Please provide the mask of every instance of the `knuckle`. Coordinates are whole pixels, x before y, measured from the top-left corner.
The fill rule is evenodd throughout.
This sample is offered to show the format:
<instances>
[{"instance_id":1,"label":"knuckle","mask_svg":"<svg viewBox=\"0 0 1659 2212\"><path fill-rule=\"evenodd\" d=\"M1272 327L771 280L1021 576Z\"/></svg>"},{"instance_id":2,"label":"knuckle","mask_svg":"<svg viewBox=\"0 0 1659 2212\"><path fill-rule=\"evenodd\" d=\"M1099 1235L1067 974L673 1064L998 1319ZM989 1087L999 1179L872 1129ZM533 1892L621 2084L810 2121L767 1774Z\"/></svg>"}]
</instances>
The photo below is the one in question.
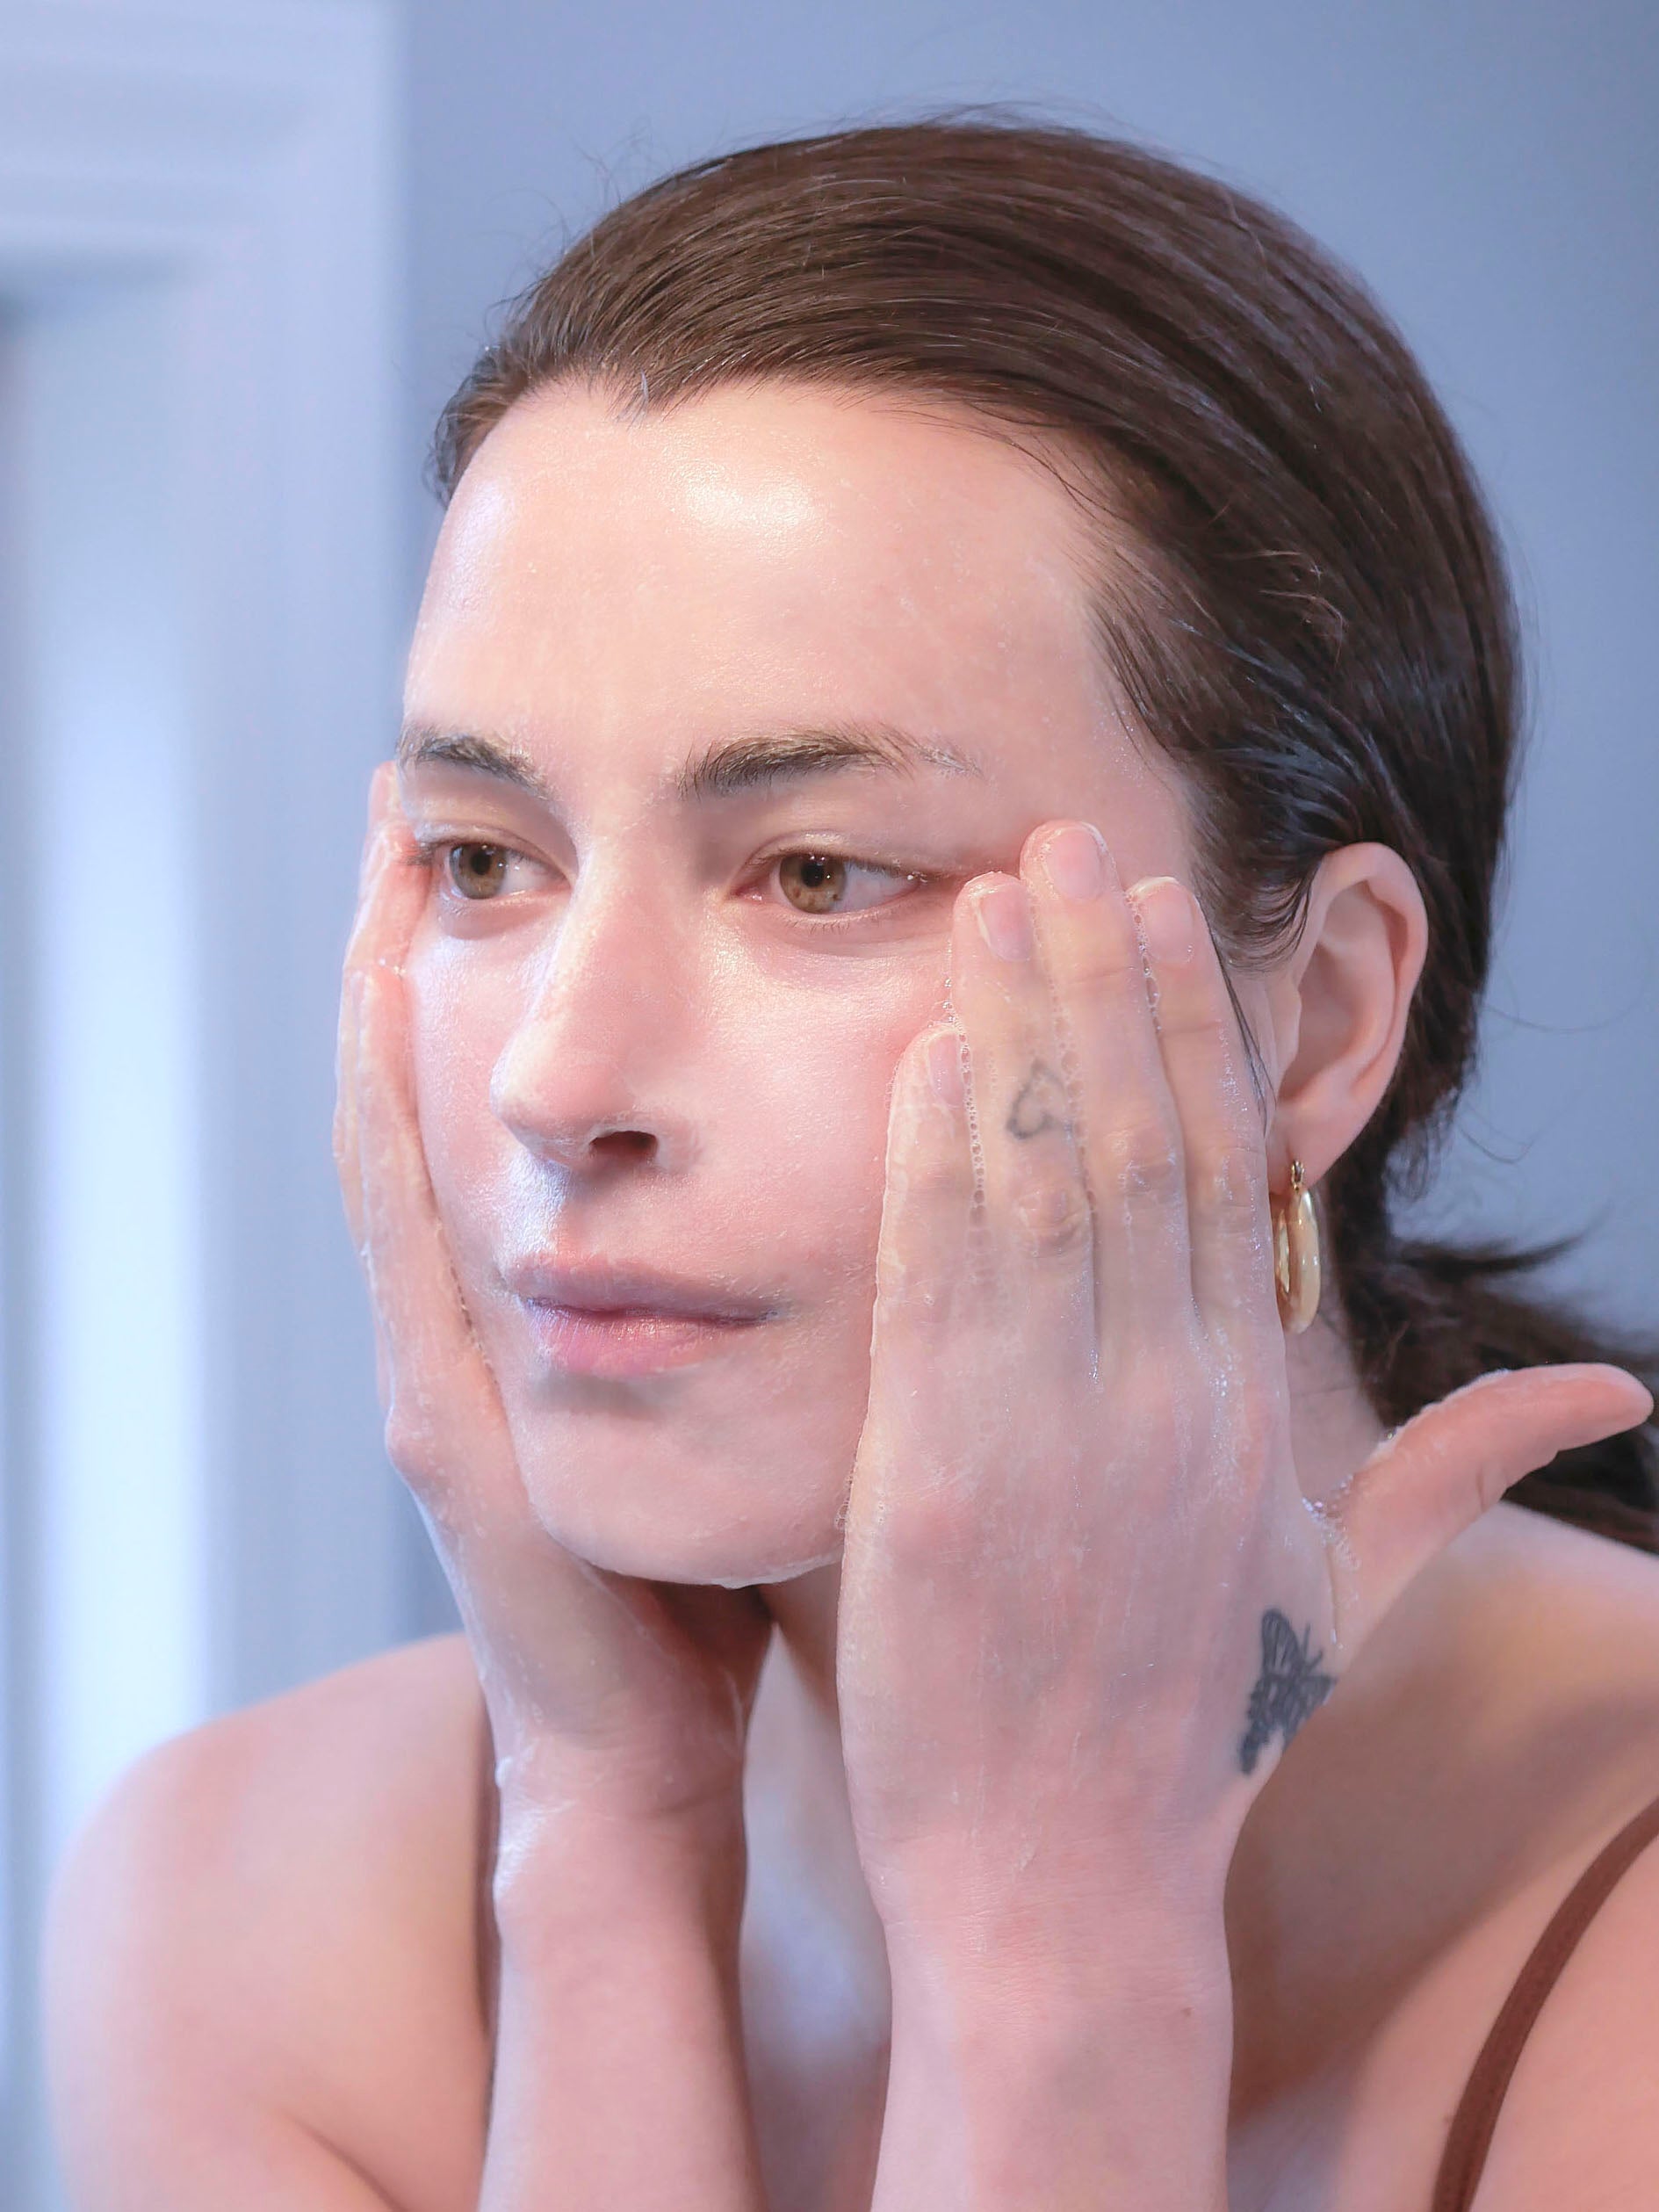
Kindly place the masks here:
<instances>
[{"instance_id":1,"label":"knuckle","mask_svg":"<svg viewBox=\"0 0 1659 2212\"><path fill-rule=\"evenodd\" d=\"M1112 942L1080 957L1069 979L1068 995L1089 1010L1091 1020L1107 1017L1127 1008L1138 1009L1145 1000L1147 986L1138 945L1130 937L1122 943Z\"/></svg>"},{"instance_id":2,"label":"knuckle","mask_svg":"<svg viewBox=\"0 0 1659 2212\"><path fill-rule=\"evenodd\" d=\"M1068 932L1064 947L1066 979L1071 987L1116 993L1129 991L1145 994L1146 965L1140 934L1128 907L1108 900L1085 930Z\"/></svg>"},{"instance_id":3,"label":"knuckle","mask_svg":"<svg viewBox=\"0 0 1659 2212\"><path fill-rule=\"evenodd\" d=\"M1243 1144L1229 1144L1205 1159L1196 1177L1195 1201L1205 1215L1223 1228L1242 1233L1253 1233L1259 1225L1261 1177L1259 1157Z\"/></svg>"},{"instance_id":4,"label":"knuckle","mask_svg":"<svg viewBox=\"0 0 1659 2212\"><path fill-rule=\"evenodd\" d=\"M1178 984L1165 979L1159 991L1158 1027L1167 1035L1179 1037L1187 1044L1201 1042L1206 1051L1219 1054L1230 1045L1231 1033L1227 1011L1201 975L1187 975Z\"/></svg>"},{"instance_id":5,"label":"knuckle","mask_svg":"<svg viewBox=\"0 0 1659 2212\"><path fill-rule=\"evenodd\" d=\"M971 1482L934 1469L930 1479L911 1485L902 1500L891 1508L882 1532L885 1549L899 1567L935 1579L970 1563L981 1535L978 1517L973 1510L974 1493Z\"/></svg>"},{"instance_id":6,"label":"knuckle","mask_svg":"<svg viewBox=\"0 0 1659 2212\"><path fill-rule=\"evenodd\" d=\"M1179 1427L1179 1406L1172 1372L1164 1364L1150 1363L1132 1354L1115 1386L1114 1401L1122 1435L1143 1450L1163 1456L1172 1452Z\"/></svg>"},{"instance_id":7,"label":"knuckle","mask_svg":"<svg viewBox=\"0 0 1659 2212\"><path fill-rule=\"evenodd\" d=\"M936 1151L898 1155L890 1165L887 1177L891 1197L901 1214L927 1220L943 1218L965 1207L971 1195L971 1175L965 1162L947 1153Z\"/></svg>"},{"instance_id":8,"label":"knuckle","mask_svg":"<svg viewBox=\"0 0 1659 2212\"><path fill-rule=\"evenodd\" d=\"M957 1309L959 1278L901 1249L887 1249L879 1252L876 1271L878 1324L903 1323L912 1329L942 1329L949 1326Z\"/></svg>"},{"instance_id":9,"label":"knuckle","mask_svg":"<svg viewBox=\"0 0 1659 2212\"><path fill-rule=\"evenodd\" d=\"M1185 1170L1180 1151L1169 1128L1155 1121L1136 1124L1112 1131L1107 1140L1107 1157L1115 1187L1130 1201L1160 1204L1172 1204L1183 1194L1185 1184Z\"/></svg>"},{"instance_id":10,"label":"knuckle","mask_svg":"<svg viewBox=\"0 0 1659 2212\"><path fill-rule=\"evenodd\" d=\"M1093 1220L1086 1193L1074 1177L1064 1176L1032 1182L1013 1194L1010 1210L1016 1239L1026 1256L1038 1262L1071 1259L1093 1246Z\"/></svg>"}]
</instances>

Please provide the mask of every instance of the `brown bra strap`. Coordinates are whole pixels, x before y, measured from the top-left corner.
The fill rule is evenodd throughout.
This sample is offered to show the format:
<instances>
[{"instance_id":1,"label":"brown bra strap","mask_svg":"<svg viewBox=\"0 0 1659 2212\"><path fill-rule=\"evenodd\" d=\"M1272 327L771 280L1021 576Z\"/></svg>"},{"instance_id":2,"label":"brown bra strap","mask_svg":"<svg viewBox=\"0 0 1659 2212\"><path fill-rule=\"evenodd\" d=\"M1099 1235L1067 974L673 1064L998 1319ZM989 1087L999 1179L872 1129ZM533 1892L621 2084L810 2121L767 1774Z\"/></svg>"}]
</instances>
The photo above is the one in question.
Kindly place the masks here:
<instances>
[{"instance_id":1,"label":"brown bra strap","mask_svg":"<svg viewBox=\"0 0 1659 2212\"><path fill-rule=\"evenodd\" d=\"M480 1720L478 1824L478 1861L475 1892L475 1947L479 2004L487 2047L494 2060L500 1966L499 1940L493 1904L493 1887L499 1835L500 1802L496 1783L494 1739L487 1709Z\"/></svg>"},{"instance_id":2,"label":"brown bra strap","mask_svg":"<svg viewBox=\"0 0 1659 2212\"><path fill-rule=\"evenodd\" d=\"M1588 1924L1628 1866L1659 1832L1659 1797L1655 1798L1621 1829L1589 1864L1556 1910L1523 1966L1482 2048L1452 2122L1433 2193L1432 2212L1468 2212L1483 2169L1501 2104L1527 2035L1542 2005Z\"/></svg>"}]
</instances>

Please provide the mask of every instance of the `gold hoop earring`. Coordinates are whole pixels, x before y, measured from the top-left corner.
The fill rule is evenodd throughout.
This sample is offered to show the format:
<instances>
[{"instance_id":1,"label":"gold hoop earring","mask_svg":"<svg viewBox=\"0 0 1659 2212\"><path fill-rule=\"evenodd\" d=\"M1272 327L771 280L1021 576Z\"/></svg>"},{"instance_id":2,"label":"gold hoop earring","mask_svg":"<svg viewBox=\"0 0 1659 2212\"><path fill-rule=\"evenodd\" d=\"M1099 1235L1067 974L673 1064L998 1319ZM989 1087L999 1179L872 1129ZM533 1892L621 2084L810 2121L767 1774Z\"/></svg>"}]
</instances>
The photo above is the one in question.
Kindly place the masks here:
<instances>
[{"instance_id":1,"label":"gold hoop earring","mask_svg":"<svg viewBox=\"0 0 1659 2212\"><path fill-rule=\"evenodd\" d=\"M1273 1225L1274 1269L1280 1315L1287 1334L1298 1334L1307 1328L1318 1307L1322 1280L1319 1231L1309 1189L1305 1187L1302 1163L1297 1160L1292 1161L1290 1193L1282 1205L1269 1199Z\"/></svg>"}]
</instances>

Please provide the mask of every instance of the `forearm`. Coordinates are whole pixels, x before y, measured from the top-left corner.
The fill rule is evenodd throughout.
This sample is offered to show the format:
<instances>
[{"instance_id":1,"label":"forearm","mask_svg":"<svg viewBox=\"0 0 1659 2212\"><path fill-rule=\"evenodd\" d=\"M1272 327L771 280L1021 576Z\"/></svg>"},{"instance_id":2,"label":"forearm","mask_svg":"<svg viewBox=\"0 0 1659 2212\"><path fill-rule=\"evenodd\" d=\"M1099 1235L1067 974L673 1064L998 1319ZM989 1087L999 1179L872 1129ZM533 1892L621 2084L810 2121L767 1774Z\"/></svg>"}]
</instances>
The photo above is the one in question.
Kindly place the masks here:
<instances>
[{"instance_id":1,"label":"forearm","mask_svg":"<svg viewBox=\"0 0 1659 2212\"><path fill-rule=\"evenodd\" d=\"M686 1823L602 1821L569 1807L504 1806L496 1904L502 1957L495 2068L480 2212L610 2212L625 2204L630 2212L764 2212L743 2064L737 1980L737 1945L745 1875L741 1815L737 1804Z\"/></svg>"},{"instance_id":2,"label":"forearm","mask_svg":"<svg viewBox=\"0 0 1659 2212\"><path fill-rule=\"evenodd\" d=\"M1231 2066L1231 1999L1220 1909L1210 1925L1135 1911L1086 1919L1073 1941L1004 1948L994 1940L927 1937L913 1930L892 1945L893 2028L888 2095L873 2212L1226 2212L1225 2144Z\"/></svg>"}]
</instances>

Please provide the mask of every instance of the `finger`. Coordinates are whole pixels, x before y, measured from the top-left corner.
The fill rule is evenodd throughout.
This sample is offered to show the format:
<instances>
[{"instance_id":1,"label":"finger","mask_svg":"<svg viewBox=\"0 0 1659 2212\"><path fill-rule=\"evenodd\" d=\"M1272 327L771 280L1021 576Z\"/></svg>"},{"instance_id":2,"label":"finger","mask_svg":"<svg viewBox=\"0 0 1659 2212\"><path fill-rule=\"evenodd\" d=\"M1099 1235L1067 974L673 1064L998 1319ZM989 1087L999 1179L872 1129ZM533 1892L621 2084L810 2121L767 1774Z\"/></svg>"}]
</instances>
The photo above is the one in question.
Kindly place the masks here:
<instances>
[{"instance_id":1,"label":"finger","mask_svg":"<svg viewBox=\"0 0 1659 2212\"><path fill-rule=\"evenodd\" d=\"M476 1341L452 1264L422 1146L409 1077L407 1029L401 979L384 967L365 969L357 979L361 1005L357 1087L364 1260L385 1347L387 1453L441 1524L454 1529L462 1486L475 1535L481 1517L511 1506L516 1480L505 1418L490 1370Z\"/></svg>"},{"instance_id":2,"label":"finger","mask_svg":"<svg viewBox=\"0 0 1659 2212\"><path fill-rule=\"evenodd\" d=\"M370 819L361 868L358 902L343 965L350 973L372 964L402 965L424 895L427 876L415 842L397 796L394 764L383 762L375 771L371 788Z\"/></svg>"},{"instance_id":3,"label":"finger","mask_svg":"<svg viewBox=\"0 0 1659 2212\"><path fill-rule=\"evenodd\" d=\"M336 1088L333 1129L333 1149L353 1248L362 1254L364 1233L357 1095L358 1036L361 1020L361 1003L357 976L348 972L343 984L336 1046Z\"/></svg>"},{"instance_id":4,"label":"finger","mask_svg":"<svg viewBox=\"0 0 1659 2212\"><path fill-rule=\"evenodd\" d=\"M394 766L387 762L377 768L371 785L370 820L360 874L358 906L345 957L336 1038L336 1088L333 1136L335 1156L353 1245L362 1254L364 1237L358 1103L358 1068L362 1010L361 976L369 966L388 963L400 970L424 899L424 872L406 864L419 859L397 799Z\"/></svg>"},{"instance_id":5,"label":"finger","mask_svg":"<svg viewBox=\"0 0 1659 2212\"><path fill-rule=\"evenodd\" d=\"M939 1025L925 1030L907 1047L896 1073L890 1111L884 1193L876 1264L876 1341L881 1345L898 1335L935 1337L949 1325L969 1278L968 1261L975 1186L966 1104L963 1037L953 1025Z\"/></svg>"},{"instance_id":6,"label":"finger","mask_svg":"<svg viewBox=\"0 0 1659 2212\"><path fill-rule=\"evenodd\" d=\"M377 1350L388 1456L414 1493L458 1603L503 1748L525 1717L538 1739L556 1724L560 1685L579 1684L585 1710L629 1676L633 1637L618 1640L617 1585L552 1539L537 1520L522 1479L495 1378L472 1328L430 1182L414 1102L402 977L384 963L366 965L356 978L360 1002L356 1088L365 1261L377 1326Z\"/></svg>"},{"instance_id":7,"label":"finger","mask_svg":"<svg viewBox=\"0 0 1659 2212\"><path fill-rule=\"evenodd\" d=\"M1215 947L1196 898L1174 878L1161 877L1136 885L1131 893L1152 979L1158 1038L1181 1132L1193 1297L1202 1325L1214 1339L1251 1348L1283 1344L1273 1277L1271 1218L1264 1122L1250 1081L1237 1023Z\"/></svg>"},{"instance_id":8,"label":"finger","mask_svg":"<svg viewBox=\"0 0 1659 2212\"><path fill-rule=\"evenodd\" d=\"M1034 927L1028 890L1016 878L992 875L969 886L956 904L951 943L951 1002L968 1044L968 1109L983 1200L982 1277L988 1269L1004 1312L1018 1316L1032 1355L1065 1373L1080 1356L1093 1363L1094 1271L1093 1221L1073 1126L1073 1095Z\"/></svg>"},{"instance_id":9,"label":"finger","mask_svg":"<svg viewBox=\"0 0 1659 2212\"><path fill-rule=\"evenodd\" d=\"M869 1417L842 1523L856 1534L884 1527L897 1496L926 1489L942 1448L938 1420L938 1388L953 1388L959 1359L974 1357L970 1338L979 1318L971 1245L975 1231L976 1183L967 1113L964 1037L954 1026L940 1025L923 1031L904 1052L896 1072L891 1099L872 1333Z\"/></svg>"},{"instance_id":10,"label":"finger","mask_svg":"<svg viewBox=\"0 0 1659 2212\"><path fill-rule=\"evenodd\" d=\"M1527 1473L1547 1464L1558 1452L1601 1440L1647 1420L1654 1410L1651 1393L1626 1370L1600 1363L1573 1363L1487 1374L1417 1414L1375 1449L1334 1498L1314 1510L1327 1525L1338 1603L1335 1616L1338 1639L1346 1652L1356 1648L1416 1575Z\"/></svg>"},{"instance_id":11,"label":"finger","mask_svg":"<svg viewBox=\"0 0 1659 2212\"><path fill-rule=\"evenodd\" d=\"M1072 1088L1083 1169L1093 1209L1101 1348L1111 1342L1136 1355L1168 1342L1171 1316L1190 1317L1192 1300L1181 1135L1155 1030L1141 940L1113 857L1092 826L1081 823L1046 825L1028 840L1022 864L1037 893L1039 923Z\"/></svg>"}]
</instances>

